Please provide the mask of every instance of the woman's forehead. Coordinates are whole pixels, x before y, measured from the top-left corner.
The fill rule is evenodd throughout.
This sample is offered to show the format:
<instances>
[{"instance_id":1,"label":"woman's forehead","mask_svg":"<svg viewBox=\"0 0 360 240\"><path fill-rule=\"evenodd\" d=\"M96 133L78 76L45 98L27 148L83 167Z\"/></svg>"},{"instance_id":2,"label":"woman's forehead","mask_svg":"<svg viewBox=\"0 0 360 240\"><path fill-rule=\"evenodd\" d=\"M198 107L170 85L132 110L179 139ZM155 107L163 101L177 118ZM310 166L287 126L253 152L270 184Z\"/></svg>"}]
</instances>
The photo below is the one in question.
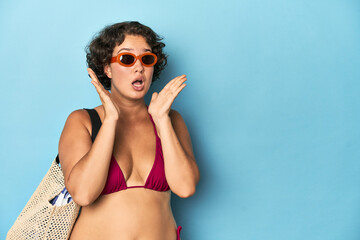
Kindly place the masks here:
<instances>
[{"instance_id":1,"label":"woman's forehead","mask_svg":"<svg viewBox=\"0 0 360 240\"><path fill-rule=\"evenodd\" d=\"M114 49L115 52L124 51L122 50L131 51L138 51L142 52L151 51L151 48L144 37L136 35L126 35L124 40L121 44L116 46Z\"/></svg>"}]
</instances>

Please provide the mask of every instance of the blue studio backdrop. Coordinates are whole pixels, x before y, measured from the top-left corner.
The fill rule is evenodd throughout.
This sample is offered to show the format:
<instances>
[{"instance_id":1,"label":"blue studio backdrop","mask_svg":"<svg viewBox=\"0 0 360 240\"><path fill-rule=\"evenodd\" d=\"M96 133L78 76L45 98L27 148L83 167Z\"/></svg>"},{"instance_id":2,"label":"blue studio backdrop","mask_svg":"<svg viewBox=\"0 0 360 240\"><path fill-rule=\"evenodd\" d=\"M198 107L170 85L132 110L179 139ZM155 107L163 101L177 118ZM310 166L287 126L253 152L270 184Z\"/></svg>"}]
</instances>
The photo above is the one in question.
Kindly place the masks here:
<instances>
[{"instance_id":1,"label":"blue studio backdrop","mask_svg":"<svg viewBox=\"0 0 360 240\"><path fill-rule=\"evenodd\" d=\"M47 171L58 150L58 141L67 117L75 109L92 108L101 104L98 95L87 74L84 48L95 34L106 25L129 20L136 20L151 27L164 38L169 59L167 68L147 96L147 102L153 91L158 91L175 76L188 74L187 86L176 99L172 107L183 115L191 136L195 155L201 175L196 194L186 200L172 195L172 207L177 224L183 226L182 240L200 239L283 240L360 240L360 82L360 2L356 0L287 0L181 1L89 1L1 0L0 5L0 73L2 105L0 131L0 238L4 239L7 232Z\"/></svg>"}]
</instances>

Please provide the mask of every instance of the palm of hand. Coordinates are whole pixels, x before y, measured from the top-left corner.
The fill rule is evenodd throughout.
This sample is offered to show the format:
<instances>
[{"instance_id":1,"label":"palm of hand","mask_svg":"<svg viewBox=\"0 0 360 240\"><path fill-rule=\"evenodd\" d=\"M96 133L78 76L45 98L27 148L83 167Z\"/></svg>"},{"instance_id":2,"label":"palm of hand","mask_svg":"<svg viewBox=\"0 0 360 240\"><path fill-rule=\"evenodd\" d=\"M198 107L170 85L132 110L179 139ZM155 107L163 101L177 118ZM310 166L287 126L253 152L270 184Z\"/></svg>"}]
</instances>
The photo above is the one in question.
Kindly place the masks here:
<instances>
[{"instance_id":1,"label":"palm of hand","mask_svg":"<svg viewBox=\"0 0 360 240\"><path fill-rule=\"evenodd\" d=\"M153 93L148 109L148 111L152 116L154 118L160 119L165 117L168 116L172 104L177 96L180 92L186 85L184 82L187 80L186 75L182 75L173 79L168 83L166 85L159 93L155 92Z\"/></svg>"},{"instance_id":2,"label":"palm of hand","mask_svg":"<svg viewBox=\"0 0 360 240\"><path fill-rule=\"evenodd\" d=\"M99 95L101 101L104 107L105 111L105 117L111 117L117 119L120 113L120 109L119 108L114 102L111 97L111 96L110 92L103 87L93 70L90 68L88 68L88 72L92 80L91 82L94 86Z\"/></svg>"}]
</instances>

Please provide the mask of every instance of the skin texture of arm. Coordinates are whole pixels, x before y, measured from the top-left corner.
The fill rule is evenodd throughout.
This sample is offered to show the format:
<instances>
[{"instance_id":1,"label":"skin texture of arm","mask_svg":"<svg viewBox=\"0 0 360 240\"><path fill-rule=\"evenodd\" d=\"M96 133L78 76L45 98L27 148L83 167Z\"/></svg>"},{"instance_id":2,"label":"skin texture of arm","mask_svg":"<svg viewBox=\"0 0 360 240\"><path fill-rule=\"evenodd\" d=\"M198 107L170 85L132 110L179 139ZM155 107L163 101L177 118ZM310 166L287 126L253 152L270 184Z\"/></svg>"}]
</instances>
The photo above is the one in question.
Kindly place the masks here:
<instances>
[{"instance_id":1,"label":"skin texture of arm","mask_svg":"<svg viewBox=\"0 0 360 240\"><path fill-rule=\"evenodd\" d=\"M163 150L165 169L165 173L169 186L174 193L183 198L189 197L195 193L196 185L198 183L200 176L197 164L196 164L192 148L191 141L186 125L180 114L174 110L169 111L174 100L177 96L185 87L186 75L182 75L171 80L159 93L154 92L149 107L149 113L151 114L154 121L161 140Z\"/></svg>"},{"instance_id":2,"label":"skin texture of arm","mask_svg":"<svg viewBox=\"0 0 360 240\"><path fill-rule=\"evenodd\" d=\"M163 150L166 177L170 188L177 195L182 198L186 198L189 197L195 193L196 185L199 182L200 176L199 170L195 160L192 148L191 139L184 121L180 114L174 110L170 110L169 116L157 121L156 125L159 132Z\"/></svg>"},{"instance_id":3,"label":"skin texture of arm","mask_svg":"<svg viewBox=\"0 0 360 240\"><path fill-rule=\"evenodd\" d=\"M98 197L105 186L115 137L116 120L105 119L94 142L92 143L90 134L85 126L84 121L91 121L86 110L76 110L69 115L60 138L59 145L59 156L65 180L65 185L75 202L82 206L90 205Z\"/></svg>"},{"instance_id":4,"label":"skin texture of arm","mask_svg":"<svg viewBox=\"0 0 360 240\"><path fill-rule=\"evenodd\" d=\"M65 185L75 202L83 206L89 205L99 197L106 183L107 176L115 139L115 130L120 111L114 102L109 91L105 90L92 70L88 67L88 72L92 80L91 82L98 93L105 110L105 115L103 123L94 142L92 144L90 134L86 127L91 125L91 121L86 110L78 110L71 113L66 121L65 126L60 138L59 145L59 156L65 180Z\"/></svg>"}]
</instances>

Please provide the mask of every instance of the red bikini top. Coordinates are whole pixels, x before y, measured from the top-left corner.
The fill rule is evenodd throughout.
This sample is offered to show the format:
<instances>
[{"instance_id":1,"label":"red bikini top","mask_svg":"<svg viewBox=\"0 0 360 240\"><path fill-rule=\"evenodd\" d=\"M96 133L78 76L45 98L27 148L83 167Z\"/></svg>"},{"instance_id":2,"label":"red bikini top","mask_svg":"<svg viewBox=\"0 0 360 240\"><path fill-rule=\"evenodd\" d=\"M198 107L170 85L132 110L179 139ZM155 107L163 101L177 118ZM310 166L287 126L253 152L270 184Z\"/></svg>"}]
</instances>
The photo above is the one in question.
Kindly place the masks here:
<instances>
[{"instance_id":1,"label":"red bikini top","mask_svg":"<svg viewBox=\"0 0 360 240\"><path fill-rule=\"evenodd\" d=\"M154 190L159 191L166 191L170 190L165 175L163 154L162 150L161 141L157 134L155 124L150 114L149 114L151 122L152 122L156 138L156 150L154 162L151 170L147 178L144 186L127 186L123 173L114 156L112 155L110 163L108 175L106 183L101 195L108 194L130 188L145 188ZM90 115L92 123L93 129L92 139L94 140L101 126L101 121L99 116L95 109L86 109Z\"/></svg>"}]
</instances>

